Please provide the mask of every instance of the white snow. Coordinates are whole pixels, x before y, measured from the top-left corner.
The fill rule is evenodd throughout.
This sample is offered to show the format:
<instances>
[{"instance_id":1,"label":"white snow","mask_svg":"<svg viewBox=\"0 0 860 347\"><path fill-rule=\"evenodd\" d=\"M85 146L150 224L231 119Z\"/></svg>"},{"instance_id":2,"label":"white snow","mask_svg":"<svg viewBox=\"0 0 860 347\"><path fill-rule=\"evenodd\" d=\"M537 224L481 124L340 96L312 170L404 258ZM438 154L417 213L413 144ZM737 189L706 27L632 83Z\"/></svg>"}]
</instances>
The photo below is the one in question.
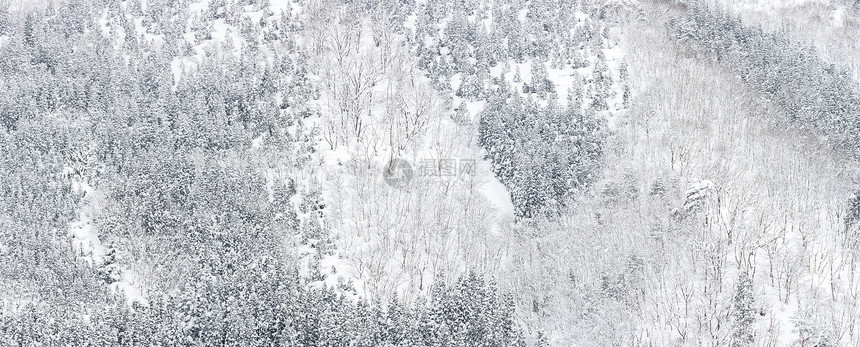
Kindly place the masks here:
<instances>
[{"instance_id":1,"label":"white snow","mask_svg":"<svg viewBox=\"0 0 860 347\"><path fill-rule=\"evenodd\" d=\"M122 293L126 299L127 304L131 305L136 302L146 306L150 303L149 302L140 290L135 285L135 274L129 270L123 270L121 280L110 284L112 290L117 293Z\"/></svg>"},{"instance_id":2,"label":"white snow","mask_svg":"<svg viewBox=\"0 0 860 347\"><path fill-rule=\"evenodd\" d=\"M495 220L497 224L499 221L510 221L514 213L514 207L509 193L505 186L494 176L489 176L481 188L481 192L488 200L495 210L496 216ZM490 162L483 160L478 164L484 167L482 171L491 172Z\"/></svg>"},{"instance_id":3,"label":"white snow","mask_svg":"<svg viewBox=\"0 0 860 347\"><path fill-rule=\"evenodd\" d=\"M73 181L72 185L75 192L84 196L84 204L79 212L78 219L70 223L69 230L74 239L73 244L76 250L91 266L102 262L105 252L104 248L100 241L92 223L92 205L89 204L95 199L95 190L88 183L77 181ZM72 172L73 168L67 167L64 173Z\"/></svg>"},{"instance_id":4,"label":"white snow","mask_svg":"<svg viewBox=\"0 0 860 347\"><path fill-rule=\"evenodd\" d=\"M76 252L92 267L99 267L104 266L106 250L99 237L92 219L93 215L100 207L101 197L96 189L86 182L78 175L74 174L74 168L66 167L63 171L63 175L71 178L72 190L78 194L82 194L83 198L77 220L70 222L69 231L73 239L72 244ZM126 269L120 269L121 279L109 285L112 290L122 292L129 304L136 302L147 305L147 301L135 284L134 275Z\"/></svg>"}]
</instances>

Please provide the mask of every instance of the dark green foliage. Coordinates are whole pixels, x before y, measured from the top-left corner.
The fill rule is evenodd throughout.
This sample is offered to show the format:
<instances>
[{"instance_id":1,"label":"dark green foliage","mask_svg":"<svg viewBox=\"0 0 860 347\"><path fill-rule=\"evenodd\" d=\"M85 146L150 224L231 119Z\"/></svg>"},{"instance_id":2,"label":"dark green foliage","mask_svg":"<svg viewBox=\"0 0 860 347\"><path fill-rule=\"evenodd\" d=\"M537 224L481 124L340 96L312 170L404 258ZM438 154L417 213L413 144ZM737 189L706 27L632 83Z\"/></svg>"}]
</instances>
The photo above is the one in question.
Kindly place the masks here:
<instances>
[{"instance_id":1,"label":"dark green foliage","mask_svg":"<svg viewBox=\"0 0 860 347\"><path fill-rule=\"evenodd\" d=\"M486 86L484 86L484 79L474 74L467 74L469 75L464 75L460 85L455 94L456 96L470 100L479 100L484 98L486 94Z\"/></svg>"},{"instance_id":2,"label":"dark green foliage","mask_svg":"<svg viewBox=\"0 0 860 347\"><path fill-rule=\"evenodd\" d=\"M595 179L602 154L602 139L604 128L593 111L608 110L607 99L612 96L610 71L602 58L595 69L594 82L588 89L588 97L594 101L586 110L582 110L586 89L578 78L573 86L568 109L559 109L555 106L557 88L549 77L548 67L583 67L589 64L587 56L600 50L605 44L605 37L594 32L607 33L601 23L575 18L576 9L582 10L578 1L500 1L485 9L470 5L468 1L434 0L418 6L413 45L421 65L439 90L449 88L448 79L459 73L460 83L454 95L469 101L484 100L488 102L482 115L479 129L480 143L492 161L495 174L511 193L517 216L531 217L545 206L561 204L572 192L585 187ZM522 84L521 92L529 97L522 98L519 91L511 91L504 78L491 78L489 67L507 63L508 59L520 63L531 60L531 80L520 81L518 69L513 82ZM539 107L544 101L551 106Z\"/></svg>"},{"instance_id":3,"label":"dark green foliage","mask_svg":"<svg viewBox=\"0 0 860 347\"><path fill-rule=\"evenodd\" d=\"M95 272L76 252L67 233L68 223L75 218L79 195L73 193L63 173L63 155L72 141L78 134L78 129L61 124L55 125L39 124L26 120L18 123L15 132L0 131L0 164L3 173L0 177L0 345L31 345L43 340L47 345L72 344L85 345L87 326L80 315L112 302L114 298ZM68 329L77 329L77 334L64 339L61 335ZM67 324L56 320L67 320Z\"/></svg>"},{"instance_id":4,"label":"dark green foliage","mask_svg":"<svg viewBox=\"0 0 860 347\"><path fill-rule=\"evenodd\" d=\"M733 305L734 311L733 334L732 347L752 346L755 341L755 319L758 313L755 307L755 304L752 279L751 279L747 270L742 270L740 274L736 287Z\"/></svg>"},{"instance_id":5,"label":"dark green foliage","mask_svg":"<svg viewBox=\"0 0 860 347\"><path fill-rule=\"evenodd\" d=\"M154 297L147 306L136 305L133 309L122 303L115 303L102 308L91 309L88 318L73 311L57 312L46 306L34 304L24 305L17 314L0 314L0 344L10 345L43 343L49 345L70 343L74 345L127 345L314 346L525 346L522 336L514 322L513 300L498 294L494 285L486 283L474 274L469 274L450 287L440 284L435 287L429 301L420 301L415 307L407 307L395 301L384 307L353 300L329 288L309 289L304 280L282 262L272 258L256 259L245 257L222 258L221 270L191 278L180 290L168 295Z\"/></svg>"},{"instance_id":6,"label":"dark green foliage","mask_svg":"<svg viewBox=\"0 0 860 347\"><path fill-rule=\"evenodd\" d=\"M599 46L603 41L602 36L593 34L594 26L590 21L580 26L573 10L560 10L577 8L576 1L499 1L485 10L466 1L439 0L425 2L415 10L417 17L416 30L410 37L422 66L434 81L444 80L454 74L463 73L465 82L472 75L479 75L489 71L488 67L512 59L517 62L533 59L544 61L556 59L577 67L587 66L582 50L588 41L593 41ZM540 93L545 87L532 85L534 91ZM525 10L527 15L522 22L519 16ZM472 97L469 91L463 91L463 97ZM492 18L487 28L483 19Z\"/></svg>"},{"instance_id":7,"label":"dark green foliage","mask_svg":"<svg viewBox=\"0 0 860 347\"><path fill-rule=\"evenodd\" d=\"M860 226L860 191L855 191L851 196L845 216L843 217L846 247L847 246L855 250L860 249L860 232L858 232L858 226Z\"/></svg>"},{"instance_id":8,"label":"dark green foliage","mask_svg":"<svg viewBox=\"0 0 860 347\"><path fill-rule=\"evenodd\" d=\"M740 20L698 5L692 5L686 15L674 21L671 26L679 38L704 52L715 60L724 64L744 81L769 96L787 111L792 120L815 130L837 150L855 158L860 158L860 101L860 85L850 77L849 72L819 58L814 49L806 45L789 40L785 32L765 33L761 28L744 26Z\"/></svg>"},{"instance_id":9,"label":"dark green foliage","mask_svg":"<svg viewBox=\"0 0 860 347\"><path fill-rule=\"evenodd\" d=\"M460 279L454 285L449 287L438 281L432 291L430 305L420 312L418 326L429 327L427 330L420 329L424 337L422 345L469 346L524 346L520 333L513 319L514 310L512 298L498 295L494 284L487 284L473 272Z\"/></svg>"},{"instance_id":10,"label":"dark green foliage","mask_svg":"<svg viewBox=\"0 0 860 347\"><path fill-rule=\"evenodd\" d=\"M546 95L555 92L555 84L549 79L547 70L544 62L540 60L533 61L531 81L523 85L523 93L535 93L546 99Z\"/></svg>"},{"instance_id":11,"label":"dark green foliage","mask_svg":"<svg viewBox=\"0 0 860 347\"><path fill-rule=\"evenodd\" d=\"M311 113L308 102L317 96L307 77L305 58L295 50L295 24L245 23L246 36L266 37L267 50L243 50L243 58L217 54L203 58L192 71L183 71L177 81L170 64L179 50L157 49L134 32L133 16L142 16L151 35L160 32L176 40L189 17L184 4L151 1L145 12L135 0L128 3L128 14L112 6L107 17L112 26L126 28L123 46L100 34L97 22L107 4L74 2L62 2L48 15L33 13L17 21L0 16L0 35L9 34L0 51L0 168L0 346L60 345L89 346L131 345L338 346L420 345L505 346L522 344L510 300L472 273L450 287L439 284L429 298L417 305L369 303L349 295L348 285L325 289L298 274L299 260L290 258L288 248L303 238L324 253L328 234L319 219L326 211L318 190L308 191L295 176L268 183L265 168L299 167L310 159L315 138L302 124ZM68 226L93 199L72 190L73 183L87 183L99 193L92 223L107 252L101 264L89 264L73 246ZM146 302L129 306L125 296L110 289L133 264ZM232 21L234 5L214 1L209 14ZM303 199L297 206L290 200L301 191ZM257 138L262 145L251 148Z\"/></svg>"},{"instance_id":12,"label":"dark green foliage","mask_svg":"<svg viewBox=\"0 0 860 347\"><path fill-rule=\"evenodd\" d=\"M524 99L517 94L500 90L497 97L491 100L482 114L479 130L479 141L493 165L494 173L510 192L517 216L522 217L532 217L546 205L565 204L565 200L572 192L586 187L596 179L603 151L604 124L589 110L583 110L576 104L561 110L555 107L541 107L531 99Z\"/></svg>"},{"instance_id":13,"label":"dark green foliage","mask_svg":"<svg viewBox=\"0 0 860 347\"><path fill-rule=\"evenodd\" d=\"M5 35L11 31L11 22L10 15L7 8L0 8L0 36Z\"/></svg>"},{"instance_id":14,"label":"dark green foliage","mask_svg":"<svg viewBox=\"0 0 860 347\"><path fill-rule=\"evenodd\" d=\"M593 71L592 79L593 84L592 103L591 105L595 111L603 111L608 109L607 99L612 96L611 86L612 82L611 76L602 51L598 53L598 58Z\"/></svg>"}]
</instances>

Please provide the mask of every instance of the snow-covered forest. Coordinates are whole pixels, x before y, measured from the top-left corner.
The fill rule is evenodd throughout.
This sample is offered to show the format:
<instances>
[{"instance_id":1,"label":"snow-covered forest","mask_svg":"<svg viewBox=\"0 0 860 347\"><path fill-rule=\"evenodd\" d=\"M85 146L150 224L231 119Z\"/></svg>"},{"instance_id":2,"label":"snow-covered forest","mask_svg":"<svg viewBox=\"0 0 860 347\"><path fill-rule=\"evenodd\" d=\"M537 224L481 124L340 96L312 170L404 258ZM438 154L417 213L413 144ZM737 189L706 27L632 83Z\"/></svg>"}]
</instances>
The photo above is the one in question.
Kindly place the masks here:
<instances>
[{"instance_id":1,"label":"snow-covered forest","mask_svg":"<svg viewBox=\"0 0 860 347\"><path fill-rule=\"evenodd\" d=\"M0 0L0 346L860 346L860 0Z\"/></svg>"}]
</instances>

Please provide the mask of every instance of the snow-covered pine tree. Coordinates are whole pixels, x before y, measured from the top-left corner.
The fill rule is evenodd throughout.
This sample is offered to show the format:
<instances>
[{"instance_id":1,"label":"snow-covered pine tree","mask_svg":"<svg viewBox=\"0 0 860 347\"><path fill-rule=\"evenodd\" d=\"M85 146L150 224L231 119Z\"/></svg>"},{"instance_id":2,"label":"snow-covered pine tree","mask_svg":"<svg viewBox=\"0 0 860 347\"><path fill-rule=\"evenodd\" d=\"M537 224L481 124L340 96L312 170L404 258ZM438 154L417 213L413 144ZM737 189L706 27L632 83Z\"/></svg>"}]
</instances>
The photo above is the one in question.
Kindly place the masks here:
<instances>
[{"instance_id":1,"label":"snow-covered pine tree","mask_svg":"<svg viewBox=\"0 0 860 347\"><path fill-rule=\"evenodd\" d=\"M755 329L756 317L758 314L755 303L753 282L747 269L741 270L737 281L733 302L733 320L732 347L741 347L752 346L755 341L756 332Z\"/></svg>"}]
</instances>

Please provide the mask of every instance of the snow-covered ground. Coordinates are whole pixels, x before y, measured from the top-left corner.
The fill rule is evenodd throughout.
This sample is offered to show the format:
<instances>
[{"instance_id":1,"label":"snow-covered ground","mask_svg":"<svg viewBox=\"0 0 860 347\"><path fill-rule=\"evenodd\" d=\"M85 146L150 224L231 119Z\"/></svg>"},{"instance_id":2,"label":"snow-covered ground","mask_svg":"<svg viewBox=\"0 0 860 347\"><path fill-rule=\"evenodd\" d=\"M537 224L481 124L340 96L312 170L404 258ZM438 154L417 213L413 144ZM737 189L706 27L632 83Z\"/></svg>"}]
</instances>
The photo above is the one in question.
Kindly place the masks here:
<instances>
[{"instance_id":1,"label":"snow-covered ground","mask_svg":"<svg viewBox=\"0 0 860 347\"><path fill-rule=\"evenodd\" d=\"M63 172L64 176L70 178L73 192L82 196L83 201L78 212L78 218L69 224L69 232L72 236L74 250L91 266L107 273L111 281L110 286L112 290L125 296L129 305L135 302L147 305L147 300L141 291L136 286L134 271L122 268L120 264L115 264L112 260L108 262L106 258L107 251L100 239L92 218L95 211L100 208L101 198L96 189L82 179L80 175L74 174L75 170L70 167L66 167Z\"/></svg>"},{"instance_id":2,"label":"snow-covered ground","mask_svg":"<svg viewBox=\"0 0 860 347\"><path fill-rule=\"evenodd\" d=\"M756 346L853 345L860 343L860 270L851 241L852 191L858 181L858 165L830 153L814 132L786 119L783 109L724 66L666 33L666 24L688 9L658 1L573 2L568 9L548 1L479 2L474 10L456 2L437 8L423 7L436 1L419 1L400 12L353 6L355 2L272 0L214 6L216 0L190 2L178 34L150 33L155 15L127 0L114 9L97 11L92 33L112 40L119 61L141 59L124 44L132 35L145 43L133 49L156 55L179 49L163 61L177 93L199 67L224 61L260 68L268 74L249 72L244 86L269 97L247 113L277 121L234 120L240 144L202 150L219 166L247 159L247 179L254 180L253 193L268 201L246 204L261 210L253 228L284 236L266 247L298 269L298 289L329 288L353 302L367 301L382 313L392 298L411 307L431 295L434 283L452 284L472 270L516 305L511 310L530 344L540 336L551 345L737 345L750 333ZM544 215L515 218L522 194L489 159L486 130L498 101L482 93L503 82L538 107L566 106L575 90L582 98L583 113L598 104L593 135L599 137L599 168L582 175L589 181ZM183 332L197 336L197 321L228 314L204 305L203 290L185 298L179 284L165 292L150 289L153 269L173 264L145 264L146 253L127 263L114 247L120 233L99 225L113 188L83 174L95 164L57 155L72 193L80 197L75 219L66 226L75 256L91 267L99 283L124 296L126 303L156 306L175 299L185 316L176 318ZM821 0L711 0L743 21L812 45L825 60L847 68L860 80L858 11L840 2ZM0 317L38 299L35 295L0 294ZM575 157L580 147L536 157L509 149L542 165ZM234 268L224 254L213 254L213 282ZM546 18L564 18L564 29L531 23L545 15L529 9L547 9ZM259 299L260 290L236 306L235 295L211 305L236 308ZM485 31L508 19L518 38ZM309 79L308 102L285 89ZM545 54L540 45L572 45L566 54ZM483 43L504 52L457 52ZM79 320L93 326L99 317L87 308ZM107 180L138 179L117 168ZM33 67L47 78L49 64L39 61ZM192 217L207 221L213 211L204 208ZM224 290L246 290L243 283L229 283ZM179 104L161 122L185 111ZM0 36L1 54L13 37ZM178 151L183 144L168 144L161 150ZM74 111L79 105L58 107L54 112ZM0 243L0 256L16 247ZM3 117L17 109L0 105ZM172 132L176 124L166 124L159 131ZM535 146L531 140L517 141L518 146ZM4 117L4 132L15 132ZM539 35L558 35L542 43ZM522 38L521 46L503 40ZM554 88L538 88L548 79ZM204 279L191 283L207 289Z\"/></svg>"}]
</instances>

